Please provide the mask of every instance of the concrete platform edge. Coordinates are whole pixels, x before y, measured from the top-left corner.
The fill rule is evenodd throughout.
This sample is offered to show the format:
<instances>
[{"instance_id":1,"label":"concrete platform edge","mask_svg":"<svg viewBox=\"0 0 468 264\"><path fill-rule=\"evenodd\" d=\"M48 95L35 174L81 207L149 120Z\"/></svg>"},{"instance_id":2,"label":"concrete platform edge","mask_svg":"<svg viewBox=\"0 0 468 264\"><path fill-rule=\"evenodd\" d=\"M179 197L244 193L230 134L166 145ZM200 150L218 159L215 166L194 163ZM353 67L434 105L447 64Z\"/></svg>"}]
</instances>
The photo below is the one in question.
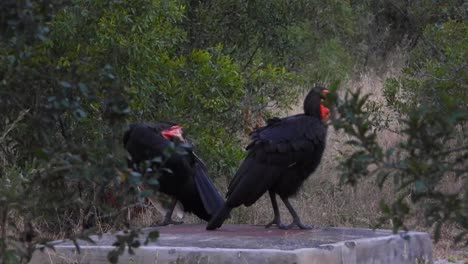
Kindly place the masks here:
<instances>
[{"instance_id":1,"label":"concrete platform edge","mask_svg":"<svg viewBox=\"0 0 468 264\"><path fill-rule=\"evenodd\" d=\"M279 264L287 264L291 263L302 264L359 264L369 264L374 263L391 264L396 263L407 264L433 264L432 243L429 235L425 233L409 232L406 239L399 235L394 235L371 238L366 238L321 245L317 248L305 248L293 250L263 249L208 248L188 247L164 247L151 245L142 247L136 250L134 256L126 253L119 258L119 263L166 263L189 264L193 263L202 264L226 264L231 263L260 264L264 263ZM107 254L114 248L110 246L81 246L81 254L77 254L76 249L72 246L66 246L56 245L56 251L48 250L36 252L31 263L81 263L108 263Z\"/></svg>"}]
</instances>

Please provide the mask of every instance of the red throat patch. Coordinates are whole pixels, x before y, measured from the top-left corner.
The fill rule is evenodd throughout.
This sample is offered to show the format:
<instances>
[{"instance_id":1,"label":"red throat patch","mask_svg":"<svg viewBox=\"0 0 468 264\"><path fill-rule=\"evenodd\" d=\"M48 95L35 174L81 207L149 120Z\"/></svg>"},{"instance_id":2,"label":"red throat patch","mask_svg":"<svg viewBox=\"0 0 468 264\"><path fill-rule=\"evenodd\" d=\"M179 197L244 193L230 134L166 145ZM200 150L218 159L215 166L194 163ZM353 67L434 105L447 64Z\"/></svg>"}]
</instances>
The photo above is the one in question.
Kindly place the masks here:
<instances>
[{"instance_id":1,"label":"red throat patch","mask_svg":"<svg viewBox=\"0 0 468 264\"><path fill-rule=\"evenodd\" d=\"M330 117L331 113L330 114L330 109L324 106L325 105L320 105L320 110L321 118L323 121L327 121Z\"/></svg>"},{"instance_id":2,"label":"red throat patch","mask_svg":"<svg viewBox=\"0 0 468 264\"><path fill-rule=\"evenodd\" d=\"M175 126L173 126L170 128L162 131L161 133L164 138L168 140L173 140L174 138L178 138L180 142L185 142L185 140L183 137L183 132L181 127L177 125Z\"/></svg>"}]
</instances>

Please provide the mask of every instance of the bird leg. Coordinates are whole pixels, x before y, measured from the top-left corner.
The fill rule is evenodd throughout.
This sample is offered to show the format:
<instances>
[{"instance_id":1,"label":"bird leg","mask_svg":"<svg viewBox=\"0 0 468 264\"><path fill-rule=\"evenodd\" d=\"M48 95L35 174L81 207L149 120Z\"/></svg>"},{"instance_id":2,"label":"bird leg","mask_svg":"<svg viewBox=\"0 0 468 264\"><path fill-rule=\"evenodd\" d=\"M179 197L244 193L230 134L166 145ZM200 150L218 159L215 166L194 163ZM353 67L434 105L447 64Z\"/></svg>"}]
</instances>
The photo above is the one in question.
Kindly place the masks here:
<instances>
[{"instance_id":1,"label":"bird leg","mask_svg":"<svg viewBox=\"0 0 468 264\"><path fill-rule=\"evenodd\" d=\"M178 225L183 223L183 221L176 221L172 220L172 215L177 203L177 200L175 199L174 198L170 208L166 214L164 218L163 222L160 223L153 226L165 226L171 224Z\"/></svg>"},{"instance_id":2,"label":"bird leg","mask_svg":"<svg viewBox=\"0 0 468 264\"><path fill-rule=\"evenodd\" d=\"M287 227L283 224L282 224L280 219L280 215L276 199L276 195L274 192L270 191L269 192L274 214L274 217L272 221L265 226L265 228L269 228L270 226L275 225L280 229L287 229Z\"/></svg>"},{"instance_id":3,"label":"bird leg","mask_svg":"<svg viewBox=\"0 0 468 264\"><path fill-rule=\"evenodd\" d=\"M285 205L293 218L293 222L284 229L289 229L296 225L297 226L301 229L313 229L314 227L315 226L303 225L299 217L293 207L290 203L287 197L281 197L282 200Z\"/></svg>"}]
</instances>

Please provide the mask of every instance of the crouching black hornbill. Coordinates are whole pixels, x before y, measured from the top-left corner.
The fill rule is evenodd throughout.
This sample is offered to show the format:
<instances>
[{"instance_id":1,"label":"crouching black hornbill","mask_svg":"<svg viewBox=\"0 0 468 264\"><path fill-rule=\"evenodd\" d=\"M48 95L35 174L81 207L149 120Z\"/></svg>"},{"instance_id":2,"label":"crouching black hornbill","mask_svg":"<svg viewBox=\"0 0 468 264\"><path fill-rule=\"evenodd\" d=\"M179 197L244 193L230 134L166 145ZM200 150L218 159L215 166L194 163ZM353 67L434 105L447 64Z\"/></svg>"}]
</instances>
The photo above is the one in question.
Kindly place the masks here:
<instances>
[{"instance_id":1,"label":"crouching black hornbill","mask_svg":"<svg viewBox=\"0 0 468 264\"><path fill-rule=\"evenodd\" d=\"M247 146L248 154L229 185L225 204L210 221L206 228L212 230L220 227L232 209L241 205L249 206L256 202L268 190L274 213L274 219L266 225L267 228L274 224L281 229L287 229L296 225L302 229L312 228L301 223L299 217L287 198L296 193L305 180L316 170L320 162L325 148L327 129L325 122L330 116L330 110L320 103L325 99L324 95L328 90L322 87L313 87L304 100L304 113L280 119L281 118L270 119L267 125L258 129L251 133L251 143ZM277 193L293 217L293 222L287 226L281 223L276 197Z\"/></svg>"},{"instance_id":2,"label":"crouching black hornbill","mask_svg":"<svg viewBox=\"0 0 468 264\"><path fill-rule=\"evenodd\" d=\"M184 144L175 144L175 148L184 148L173 152L165 161L163 166L170 170L160 170L162 175L158 178L160 191L174 198L173 204L160 225L175 224L181 223L172 220L172 214L178 200L183 205L184 211L193 213L200 218L207 221L224 205L223 199L208 176L207 169L204 164L196 154L192 151L191 146L185 142ZM181 127L173 123L153 123L149 124L131 124L124 135L124 145L131 157L129 166L138 169L141 162L147 160L151 160L156 157L163 157L164 153L169 147L172 141L184 142Z\"/></svg>"}]
</instances>

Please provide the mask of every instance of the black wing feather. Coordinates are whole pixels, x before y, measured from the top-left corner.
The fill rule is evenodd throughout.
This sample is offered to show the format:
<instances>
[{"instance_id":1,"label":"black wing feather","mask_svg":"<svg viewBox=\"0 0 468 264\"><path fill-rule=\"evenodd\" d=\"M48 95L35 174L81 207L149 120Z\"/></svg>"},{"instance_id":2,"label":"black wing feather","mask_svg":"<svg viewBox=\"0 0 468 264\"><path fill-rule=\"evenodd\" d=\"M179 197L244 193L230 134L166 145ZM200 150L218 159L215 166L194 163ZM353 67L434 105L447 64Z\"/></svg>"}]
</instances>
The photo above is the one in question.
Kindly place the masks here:
<instances>
[{"instance_id":1,"label":"black wing feather","mask_svg":"<svg viewBox=\"0 0 468 264\"><path fill-rule=\"evenodd\" d=\"M228 198L226 202L228 206L238 206L241 204L249 205L253 203L277 182L288 169L298 163L307 163L310 156L315 154L315 151L319 148L323 150L326 133L326 128L318 118L304 115L295 115L280 120L276 119L268 125L257 130L251 133L252 142L248 145L247 149L249 153L229 185L227 195Z\"/></svg>"}]
</instances>

